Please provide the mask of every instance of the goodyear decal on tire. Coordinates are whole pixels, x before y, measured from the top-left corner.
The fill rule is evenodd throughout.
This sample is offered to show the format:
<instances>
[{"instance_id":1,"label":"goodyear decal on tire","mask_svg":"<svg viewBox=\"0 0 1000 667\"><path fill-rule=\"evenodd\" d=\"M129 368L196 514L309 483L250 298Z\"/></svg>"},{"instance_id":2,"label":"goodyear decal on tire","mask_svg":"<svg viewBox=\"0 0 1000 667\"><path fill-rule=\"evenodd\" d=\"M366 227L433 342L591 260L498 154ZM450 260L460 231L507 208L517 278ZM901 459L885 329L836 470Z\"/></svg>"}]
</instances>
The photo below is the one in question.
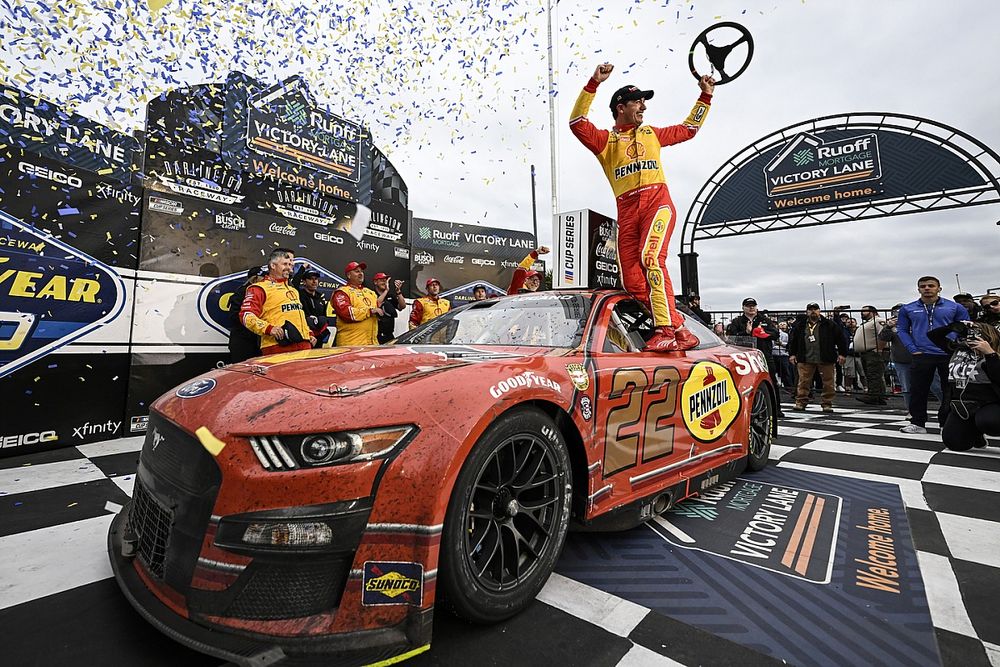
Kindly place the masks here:
<instances>
[{"instance_id":1,"label":"goodyear decal on tire","mask_svg":"<svg viewBox=\"0 0 1000 667\"><path fill-rule=\"evenodd\" d=\"M406 604L421 607L423 587L423 567L420 563L367 561L364 565L362 585L362 603L367 606L380 605L397 605Z\"/></svg>"},{"instance_id":2,"label":"goodyear decal on tire","mask_svg":"<svg viewBox=\"0 0 1000 667\"><path fill-rule=\"evenodd\" d=\"M681 409L685 426L698 441L711 442L722 436L735 420L739 413L741 405L741 400L735 380L727 368L715 362L703 361L693 367L681 390Z\"/></svg>"}]
</instances>

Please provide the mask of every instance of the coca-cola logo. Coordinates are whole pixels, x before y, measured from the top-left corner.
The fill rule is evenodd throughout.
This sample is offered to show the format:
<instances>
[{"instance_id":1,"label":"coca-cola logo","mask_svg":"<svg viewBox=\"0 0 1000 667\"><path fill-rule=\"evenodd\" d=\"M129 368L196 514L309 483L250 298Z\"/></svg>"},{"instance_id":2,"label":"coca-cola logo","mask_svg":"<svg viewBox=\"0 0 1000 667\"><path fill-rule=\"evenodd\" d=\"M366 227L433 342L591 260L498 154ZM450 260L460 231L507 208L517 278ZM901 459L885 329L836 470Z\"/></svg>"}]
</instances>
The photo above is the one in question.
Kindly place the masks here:
<instances>
[{"instance_id":1,"label":"coca-cola logo","mask_svg":"<svg viewBox=\"0 0 1000 667\"><path fill-rule=\"evenodd\" d=\"M289 223L283 225L279 223L273 223L268 228L269 232L287 236L296 236L297 228Z\"/></svg>"}]
</instances>

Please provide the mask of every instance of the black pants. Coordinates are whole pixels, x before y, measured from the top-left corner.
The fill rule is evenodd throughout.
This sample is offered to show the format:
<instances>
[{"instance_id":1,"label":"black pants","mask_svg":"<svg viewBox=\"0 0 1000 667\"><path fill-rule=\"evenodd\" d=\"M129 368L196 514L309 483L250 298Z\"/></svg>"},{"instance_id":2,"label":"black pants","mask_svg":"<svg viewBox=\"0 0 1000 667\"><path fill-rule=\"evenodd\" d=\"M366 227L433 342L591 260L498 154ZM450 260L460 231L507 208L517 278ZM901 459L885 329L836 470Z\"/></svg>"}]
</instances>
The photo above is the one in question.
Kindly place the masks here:
<instances>
[{"instance_id":1,"label":"black pants","mask_svg":"<svg viewBox=\"0 0 1000 667\"><path fill-rule=\"evenodd\" d=\"M950 411L942 429L942 441L949 450L964 451L982 443L982 435L1000 436L1000 403L990 403L982 406L971 415L969 419L962 419L954 409Z\"/></svg>"},{"instance_id":2,"label":"black pants","mask_svg":"<svg viewBox=\"0 0 1000 667\"><path fill-rule=\"evenodd\" d=\"M911 384L911 392L909 408L912 424L922 427L927 423L927 401L934 374L938 374L942 387L947 387L949 355L935 355L923 353L913 355L910 380ZM938 414L939 422L943 427L943 413L940 409ZM941 405L942 409L946 403L942 401Z\"/></svg>"}]
</instances>

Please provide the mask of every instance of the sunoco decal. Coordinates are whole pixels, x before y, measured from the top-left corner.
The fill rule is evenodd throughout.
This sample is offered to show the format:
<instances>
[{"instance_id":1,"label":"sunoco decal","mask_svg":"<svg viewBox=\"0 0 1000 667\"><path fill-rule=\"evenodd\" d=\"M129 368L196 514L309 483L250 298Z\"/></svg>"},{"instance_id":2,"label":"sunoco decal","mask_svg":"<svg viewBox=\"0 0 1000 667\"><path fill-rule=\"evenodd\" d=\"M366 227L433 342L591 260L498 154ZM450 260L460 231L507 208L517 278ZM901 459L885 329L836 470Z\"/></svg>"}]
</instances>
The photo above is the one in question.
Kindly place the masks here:
<instances>
[{"instance_id":1,"label":"sunoco decal","mask_svg":"<svg viewBox=\"0 0 1000 667\"><path fill-rule=\"evenodd\" d=\"M383 605L405 605L421 606L423 589L423 567L420 563L404 562L389 562L367 561L364 565L362 584L362 604L366 606Z\"/></svg>"},{"instance_id":2,"label":"sunoco decal","mask_svg":"<svg viewBox=\"0 0 1000 667\"><path fill-rule=\"evenodd\" d=\"M682 548L699 550L793 577L819 583L829 583L835 554L842 502L839 496L806 490L738 479L728 482L683 502L648 525L665 540Z\"/></svg>"},{"instance_id":3,"label":"sunoco decal","mask_svg":"<svg viewBox=\"0 0 1000 667\"><path fill-rule=\"evenodd\" d=\"M681 410L684 422L691 434L698 440L704 442L711 442L721 437L735 420L739 413L741 405L741 400L734 378L728 369L718 363L704 361L696 364L682 386L681 395Z\"/></svg>"},{"instance_id":4,"label":"sunoco decal","mask_svg":"<svg viewBox=\"0 0 1000 667\"><path fill-rule=\"evenodd\" d=\"M229 315L231 308L239 308L240 304L233 304L231 300L234 293L246 280L246 270L216 278L202 287L198 297L198 314L207 325L225 336L229 336ZM325 291L331 288L335 289L345 284L345 280L305 257L300 257L295 260L293 274L302 265L306 263L321 274L320 287Z\"/></svg>"},{"instance_id":5,"label":"sunoco decal","mask_svg":"<svg viewBox=\"0 0 1000 667\"><path fill-rule=\"evenodd\" d=\"M114 270L93 258L26 223L0 211L0 378L112 321L121 314L125 300L124 282Z\"/></svg>"}]
</instances>

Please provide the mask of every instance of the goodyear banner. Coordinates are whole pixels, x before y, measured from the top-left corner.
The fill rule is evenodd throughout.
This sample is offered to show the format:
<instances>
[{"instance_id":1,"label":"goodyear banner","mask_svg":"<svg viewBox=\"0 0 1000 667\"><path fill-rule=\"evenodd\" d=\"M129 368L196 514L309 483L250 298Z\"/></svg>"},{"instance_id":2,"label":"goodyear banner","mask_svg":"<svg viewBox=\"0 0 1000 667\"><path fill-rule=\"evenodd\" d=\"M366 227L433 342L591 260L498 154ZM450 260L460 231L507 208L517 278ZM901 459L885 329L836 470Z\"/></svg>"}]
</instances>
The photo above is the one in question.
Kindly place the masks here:
<instances>
[{"instance_id":1,"label":"goodyear banner","mask_svg":"<svg viewBox=\"0 0 1000 667\"><path fill-rule=\"evenodd\" d=\"M116 438L124 434L123 419L129 369L129 323L138 251L140 188L136 186L137 144L134 139L64 112L42 100L6 89L0 106L0 131L7 134L0 156L0 393L4 398L4 416L0 424L0 456Z\"/></svg>"}]
</instances>

